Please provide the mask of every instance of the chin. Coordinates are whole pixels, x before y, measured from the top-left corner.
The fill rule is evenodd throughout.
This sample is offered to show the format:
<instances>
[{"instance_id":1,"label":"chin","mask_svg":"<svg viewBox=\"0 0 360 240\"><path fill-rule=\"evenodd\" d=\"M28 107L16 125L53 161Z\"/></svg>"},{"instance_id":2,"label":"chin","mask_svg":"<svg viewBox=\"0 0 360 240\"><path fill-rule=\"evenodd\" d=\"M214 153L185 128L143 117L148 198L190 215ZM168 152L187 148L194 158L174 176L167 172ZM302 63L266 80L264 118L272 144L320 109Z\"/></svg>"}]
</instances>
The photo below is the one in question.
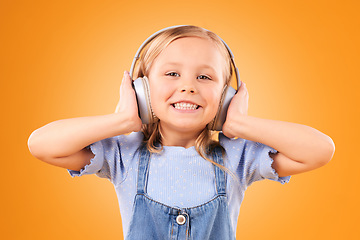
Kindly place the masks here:
<instances>
[{"instance_id":1,"label":"chin","mask_svg":"<svg viewBox=\"0 0 360 240\"><path fill-rule=\"evenodd\" d=\"M170 128L177 130L175 131L184 132L193 132L202 131L206 126L206 125L194 122L195 121L187 121L181 120L179 119L178 121L174 121L169 124L162 122L162 127L172 129Z\"/></svg>"},{"instance_id":2,"label":"chin","mask_svg":"<svg viewBox=\"0 0 360 240\"><path fill-rule=\"evenodd\" d=\"M176 126L179 131L184 132L190 132L188 131L195 132L199 132L203 130L203 129L207 126L202 124L186 123L180 123L182 124L177 124Z\"/></svg>"}]
</instances>

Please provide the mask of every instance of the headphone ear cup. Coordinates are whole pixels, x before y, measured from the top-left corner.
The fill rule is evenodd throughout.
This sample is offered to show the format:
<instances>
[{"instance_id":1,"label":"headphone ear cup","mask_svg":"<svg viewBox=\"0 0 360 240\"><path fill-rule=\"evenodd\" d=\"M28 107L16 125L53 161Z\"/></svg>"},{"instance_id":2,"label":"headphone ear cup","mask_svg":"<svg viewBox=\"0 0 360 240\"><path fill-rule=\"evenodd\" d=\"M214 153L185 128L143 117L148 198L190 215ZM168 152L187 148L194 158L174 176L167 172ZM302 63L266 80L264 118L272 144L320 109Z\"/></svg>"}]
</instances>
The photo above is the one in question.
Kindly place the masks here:
<instances>
[{"instance_id":1,"label":"headphone ear cup","mask_svg":"<svg viewBox=\"0 0 360 240\"><path fill-rule=\"evenodd\" d=\"M212 130L221 131L222 129L222 127L226 119L227 113L228 108L232 99L236 93L236 90L230 86L227 86L225 90L223 92L220 102L219 108L217 114L214 119L211 129Z\"/></svg>"},{"instance_id":2,"label":"headphone ear cup","mask_svg":"<svg viewBox=\"0 0 360 240\"><path fill-rule=\"evenodd\" d=\"M150 91L149 86L148 79L146 76L138 78L133 82L133 87L135 91L136 95L138 108L139 116L141 119L143 124L148 124L153 121L152 120L153 113L152 112L150 98Z\"/></svg>"}]
</instances>

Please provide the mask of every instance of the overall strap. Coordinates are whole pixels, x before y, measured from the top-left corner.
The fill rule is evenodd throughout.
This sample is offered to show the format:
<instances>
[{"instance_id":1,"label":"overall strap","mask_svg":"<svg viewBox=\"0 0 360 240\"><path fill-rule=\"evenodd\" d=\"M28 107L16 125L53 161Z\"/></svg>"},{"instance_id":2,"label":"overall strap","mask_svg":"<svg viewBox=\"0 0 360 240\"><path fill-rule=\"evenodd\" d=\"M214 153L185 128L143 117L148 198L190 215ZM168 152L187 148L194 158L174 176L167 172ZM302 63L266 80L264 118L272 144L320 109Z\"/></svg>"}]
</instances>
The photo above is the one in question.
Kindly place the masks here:
<instances>
[{"instance_id":1,"label":"overall strap","mask_svg":"<svg viewBox=\"0 0 360 240\"><path fill-rule=\"evenodd\" d=\"M139 158L138 169L137 188L137 194L145 194L147 191L147 184L149 171L150 159L150 153L147 149L145 144L142 144L139 148Z\"/></svg>"},{"instance_id":2,"label":"overall strap","mask_svg":"<svg viewBox=\"0 0 360 240\"><path fill-rule=\"evenodd\" d=\"M226 195L226 175L225 171L219 168L218 166L214 165L215 176L216 180L216 186L217 194L222 195ZM213 156L213 160L217 163L223 166L224 166L224 163L222 153L222 149L219 147L215 147L212 156Z\"/></svg>"}]
</instances>

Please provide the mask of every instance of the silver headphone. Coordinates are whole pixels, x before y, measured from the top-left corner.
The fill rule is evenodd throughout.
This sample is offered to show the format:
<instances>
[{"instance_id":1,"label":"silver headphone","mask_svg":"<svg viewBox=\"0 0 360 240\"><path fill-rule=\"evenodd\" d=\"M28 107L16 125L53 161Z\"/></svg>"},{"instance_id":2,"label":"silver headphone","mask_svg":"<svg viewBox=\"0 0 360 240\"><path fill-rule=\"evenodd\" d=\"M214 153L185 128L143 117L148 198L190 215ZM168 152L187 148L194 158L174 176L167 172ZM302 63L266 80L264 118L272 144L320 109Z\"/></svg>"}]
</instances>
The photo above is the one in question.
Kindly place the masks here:
<instances>
[{"instance_id":1,"label":"silver headphone","mask_svg":"<svg viewBox=\"0 0 360 240\"><path fill-rule=\"evenodd\" d=\"M141 119L143 124L148 124L154 121L155 116L152 110L150 99L150 91L148 79L145 75L144 77L140 77L133 81L133 87L135 91L136 95L139 113ZM221 131L223 125L226 119L227 111L230 103L237 90L236 90L230 86L226 85L223 90L218 110L216 115L214 119L209 123L208 127L210 130L214 130ZM132 78L135 66L140 56L140 54L144 47L150 42L158 35L163 32L167 30L179 27L187 26L189 25L178 25L176 26L168 27L158 31L153 34L144 41L136 53L131 66L130 73L130 77ZM237 89L239 89L241 84L238 68L236 67L233 54L227 44L219 37L227 49L229 53L235 74L237 83Z\"/></svg>"}]
</instances>

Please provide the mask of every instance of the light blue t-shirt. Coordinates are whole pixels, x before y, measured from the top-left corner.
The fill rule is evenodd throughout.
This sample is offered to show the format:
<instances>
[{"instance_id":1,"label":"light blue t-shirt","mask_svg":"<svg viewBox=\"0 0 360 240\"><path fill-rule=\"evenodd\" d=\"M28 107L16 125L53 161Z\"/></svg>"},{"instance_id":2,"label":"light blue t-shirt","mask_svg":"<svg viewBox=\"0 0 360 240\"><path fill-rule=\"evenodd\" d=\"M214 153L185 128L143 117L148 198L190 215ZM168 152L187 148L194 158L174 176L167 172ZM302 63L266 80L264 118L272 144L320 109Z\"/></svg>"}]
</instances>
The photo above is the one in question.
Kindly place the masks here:
<instances>
[{"instance_id":1,"label":"light blue t-shirt","mask_svg":"<svg viewBox=\"0 0 360 240\"><path fill-rule=\"evenodd\" d=\"M202 158L197 152L194 146L186 149L182 147L172 146L164 146L164 150L159 154L151 154L147 191L150 197L157 201L172 207L186 208L201 205L216 196L214 167L210 162ZM95 156L89 164L79 171L68 170L72 177L90 174L95 174L100 177L109 179L114 185L119 203L123 226L123 231L126 236L131 219L134 199L136 192L139 152L137 151L143 139L143 133L135 132L128 135L122 135L102 140L89 145ZM246 188L254 182L263 179L269 179L283 183L288 182L291 177L279 177L271 166L273 161L269 154L277 151L263 144L242 139L229 139L220 132L219 137L220 143L227 152L224 158L225 166L237 176L237 180L228 175L226 188L231 222L235 231L240 208Z\"/></svg>"}]
</instances>

